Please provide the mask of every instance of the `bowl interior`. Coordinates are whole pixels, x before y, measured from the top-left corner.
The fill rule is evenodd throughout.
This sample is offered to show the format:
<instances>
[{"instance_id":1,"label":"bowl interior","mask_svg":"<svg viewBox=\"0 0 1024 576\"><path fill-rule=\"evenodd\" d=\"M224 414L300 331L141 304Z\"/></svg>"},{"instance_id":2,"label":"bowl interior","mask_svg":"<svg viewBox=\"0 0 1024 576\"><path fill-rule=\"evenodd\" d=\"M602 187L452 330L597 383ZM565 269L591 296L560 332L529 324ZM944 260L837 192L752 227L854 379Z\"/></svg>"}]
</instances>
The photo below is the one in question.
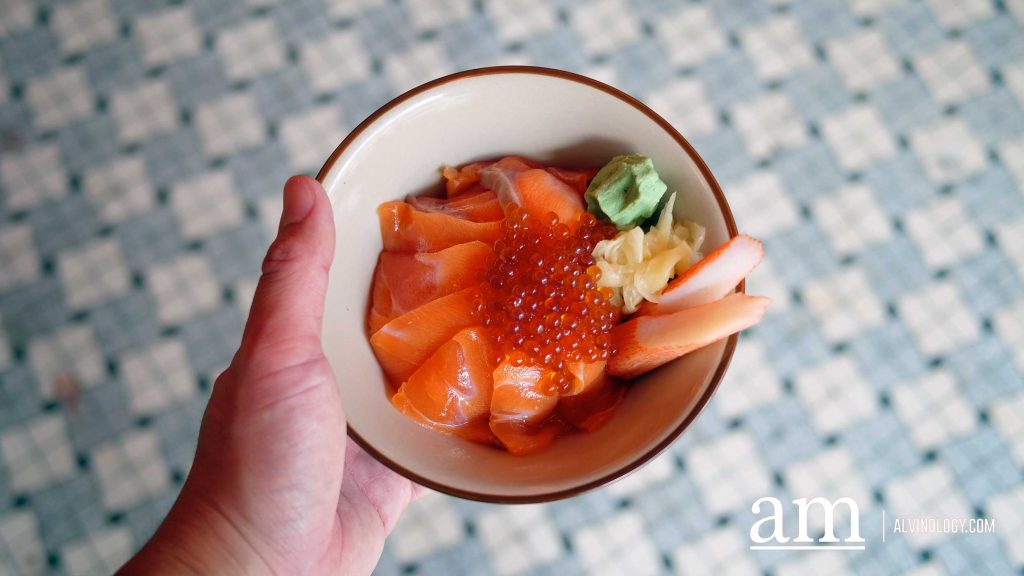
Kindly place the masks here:
<instances>
[{"instance_id":1,"label":"bowl interior","mask_svg":"<svg viewBox=\"0 0 1024 576\"><path fill-rule=\"evenodd\" d=\"M495 501L529 501L565 495L635 467L687 421L731 350L725 341L708 347L637 379L617 413L596 433L567 435L539 454L521 457L437 433L413 424L390 406L382 373L366 340L365 317L371 278L381 243L375 209L381 202L403 198L406 194L439 189L439 167L515 153L565 166L602 165L611 155L635 151L650 155L669 188L680 192L675 216L697 221L707 228L706 253L729 238L728 219L697 164L669 132L633 104L591 84L567 77L534 72L507 70L459 77L410 95L367 123L341 147L320 175L331 199L337 228L337 246L328 289L324 326L324 348L341 388L350 427L358 439L387 464L433 488L466 497Z\"/></svg>"}]
</instances>

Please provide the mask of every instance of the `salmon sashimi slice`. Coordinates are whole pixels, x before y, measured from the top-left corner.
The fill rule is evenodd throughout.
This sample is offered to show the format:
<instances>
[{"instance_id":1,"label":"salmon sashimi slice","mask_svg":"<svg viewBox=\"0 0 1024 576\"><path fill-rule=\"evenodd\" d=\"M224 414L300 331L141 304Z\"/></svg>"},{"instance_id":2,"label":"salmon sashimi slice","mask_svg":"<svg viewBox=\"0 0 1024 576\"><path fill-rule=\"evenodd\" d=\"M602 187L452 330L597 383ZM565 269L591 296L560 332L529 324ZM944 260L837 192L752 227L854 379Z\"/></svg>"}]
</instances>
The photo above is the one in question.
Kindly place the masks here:
<instances>
[{"instance_id":1,"label":"salmon sashimi slice","mask_svg":"<svg viewBox=\"0 0 1024 576\"><path fill-rule=\"evenodd\" d=\"M582 391L573 395L563 395L558 404L557 413L564 420L575 427L584 431L591 432L601 427L614 412L625 396L626 387L619 381L611 377L602 370L597 378Z\"/></svg>"},{"instance_id":2,"label":"salmon sashimi slice","mask_svg":"<svg viewBox=\"0 0 1024 576\"><path fill-rule=\"evenodd\" d=\"M494 191L506 212L515 206L520 206L532 216L542 219L549 212L554 212L562 222L572 222L578 214L584 210L584 203L581 195L570 186L544 169L523 169L504 168L497 163L481 170L480 177L484 187Z\"/></svg>"},{"instance_id":3,"label":"salmon sashimi slice","mask_svg":"<svg viewBox=\"0 0 1024 576\"><path fill-rule=\"evenodd\" d=\"M494 163L490 161L484 161L467 164L460 168L447 166L443 168L442 175L445 180L445 188L446 196L450 198L465 192L471 187L479 182L479 173L481 169Z\"/></svg>"},{"instance_id":4,"label":"salmon sashimi slice","mask_svg":"<svg viewBox=\"0 0 1024 576\"><path fill-rule=\"evenodd\" d=\"M502 233L501 222L474 222L446 214L418 211L406 202L387 202L380 205L377 210L379 218L384 249L390 251L409 252L413 251L430 252L441 250L454 245L477 240L488 243L492 243L499 239Z\"/></svg>"},{"instance_id":5,"label":"salmon sashimi slice","mask_svg":"<svg viewBox=\"0 0 1024 576\"><path fill-rule=\"evenodd\" d=\"M475 326L461 330L450 340L440 346L402 385L393 398L393 404L405 414L428 427L476 440L492 438L488 421L493 385L493 373L501 358L501 351L482 327Z\"/></svg>"},{"instance_id":6,"label":"salmon sashimi slice","mask_svg":"<svg viewBox=\"0 0 1024 576\"><path fill-rule=\"evenodd\" d=\"M545 369L535 366L515 366L503 361L493 372L493 390L490 409L490 429L511 454L518 455L528 454L546 447L565 428L562 423L550 419L558 403L558 395L545 395L538 391L538 385L547 373Z\"/></svg>"},{"instance_id":7,"label":"salmon sashimi slice","mask_svg":"<svg viewBox=\"0 0 1024 576\"><path fill-rule=\"evenodd\" d=\"M615 377L631 379L681 356L754 325L762 318L769 302L768 298L750 296L738 293L729 295L719 300L669 314L637 317L615 327L612 331L612 340L615 351L608 363L608 372Z\"/></svg>"},{"instance_id":8,"label":"salmon sashimi slice","mask_svg":"<svg viewBox=\"0 0 1024 576\"><path fill-rule=\"evenodd\" d=\"M503 219L504 214L502 208L494 192L487 190L476 184L472 189L456 197L446 199L427 196L409 196L406 201L416 209L425 212L433 212L445 214L476 222L490 222Z\"/></svg>"},{"instance_id":9,"label":"salmon sashimi slice","mask_svg":"<svg viewBox=\"0 0 1024 576\"><path fill-rule=\"evenodd\" d=\"M472 316L472 304L480 289L478 284L434 300L401 315L387 323L371 336L370 344L383 370L391 382L397 385L404 382L441 346L461 330L474 324Z\"/></svg>"},{"instance_id":10,"label":"salmon sashimi slice","mask_svg":"<svg viewBox=\"0 0 1024 576\"><path fill-rule=\"evenodd\" d=\"M483 268L488 257L494 250L488 245L478 240L452 246L436 252L405 253L384 251L380 255L374 276L371 307L369 317L369 329L372 334L389 321L430 301L478 283L478 271Z\"/></svg>"},{"instance_id":11,"label":"salmon sashimi slice","mask_svg":"<svg viewBox=\"0 0 1024 576\"><path fill-rule=\"evenodd\" d=\"M582 196L586 191L590 182L599 170L599 168L586 169L580 170L566 169L554 167L550 167L545 169L554 176L569 186Z\"/></svg>"},{"instance_id":12,"label":"salmon sashimi slice","mask_svg":"<svg viewBox=\"0 0 1024 576\"><path fill-rule=\"evenodd\" d=\"M592 362L577 361L566 364L568 371L575 377L571 387L567 392L563 392L562 397L567 396L578 395L586 390L604 374L607 362L604 359Z\"/></svg>"},{"instance_id":13,"label":"salmon sashimi slice","mask_svg":"<svg viewBox=\"0 0 1024 576\"><path fill-rule=\"evenodd\" d=\"M741 234L734 237L708 255L695 265L669 283L664 290L658 303L646 301L639 307L638 314L645 315L669 314L690 307L706 304L719 299L732 291L763 259L764 250L761 242L745 234Z\"/></svg>"}]
</instances>

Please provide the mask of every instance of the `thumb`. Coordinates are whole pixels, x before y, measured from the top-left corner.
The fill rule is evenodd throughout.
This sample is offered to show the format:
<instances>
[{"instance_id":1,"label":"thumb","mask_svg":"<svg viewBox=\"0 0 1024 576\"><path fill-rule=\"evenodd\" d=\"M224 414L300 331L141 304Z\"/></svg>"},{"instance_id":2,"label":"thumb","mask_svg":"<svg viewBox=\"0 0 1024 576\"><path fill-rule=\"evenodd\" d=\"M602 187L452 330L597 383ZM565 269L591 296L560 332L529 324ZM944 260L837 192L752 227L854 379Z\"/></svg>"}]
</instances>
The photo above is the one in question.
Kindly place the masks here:
<instances>
[{"instance_id":1,"label":"thumb","mask_svg":"<svg viewBox=\"0 0 1024 576\"><path fill-rule=\"evenodd\" d=\"M320 334L329 269L333 256L335 242L333 217L329 200L321 185L315 180L306 176L294 176L285 183L282 214L277 237L270 247L263 263L262 270L238 354L249 377L256 377L321 358Z\"/></svg>"}]
</instances>

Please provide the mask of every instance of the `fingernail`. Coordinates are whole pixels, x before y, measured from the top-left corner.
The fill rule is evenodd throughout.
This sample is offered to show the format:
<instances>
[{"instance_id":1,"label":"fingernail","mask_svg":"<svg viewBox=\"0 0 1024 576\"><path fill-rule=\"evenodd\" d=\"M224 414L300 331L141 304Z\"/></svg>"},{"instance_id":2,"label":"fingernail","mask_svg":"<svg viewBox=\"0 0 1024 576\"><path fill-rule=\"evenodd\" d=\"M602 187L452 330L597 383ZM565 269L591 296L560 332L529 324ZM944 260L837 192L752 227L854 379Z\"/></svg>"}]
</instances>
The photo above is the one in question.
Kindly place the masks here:
<instances>
[{"instance_id":1,"label":"fingernail","mask_svg":"<svg viewBox=\"0 0 1024 576\"><path fill-rule=\"evenodd\" d=\"M281 229L302 220L311 212L316 200L316 193L308 177L296 176L289 179L284 188L283 209L280 224Z\"/></svg>"}]
</instances>

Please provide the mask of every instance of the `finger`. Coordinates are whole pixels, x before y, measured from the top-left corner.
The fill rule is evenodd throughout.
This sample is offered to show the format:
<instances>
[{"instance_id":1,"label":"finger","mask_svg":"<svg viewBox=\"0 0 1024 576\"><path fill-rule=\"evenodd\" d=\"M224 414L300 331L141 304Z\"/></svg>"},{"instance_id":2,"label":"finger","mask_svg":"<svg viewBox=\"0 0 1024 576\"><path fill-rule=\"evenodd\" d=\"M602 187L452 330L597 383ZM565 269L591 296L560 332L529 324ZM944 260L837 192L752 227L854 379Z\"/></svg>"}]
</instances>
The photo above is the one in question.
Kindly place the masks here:
<instances>
[{"instance_id":1,"label":"finger","mask_svg":"<svg viewBox=\"0 0 1024 576\"><path fill-rule=\"evenodd\" d=\"M321 358L320 336L328 273L334 250L334 224L329 201L321 185L310 177L294 176L285 184L282 214L277 237L270 247L263 263L261 277L257 287L239 352L247 371L277 370Z\"/></svg>"}]
</instances>

